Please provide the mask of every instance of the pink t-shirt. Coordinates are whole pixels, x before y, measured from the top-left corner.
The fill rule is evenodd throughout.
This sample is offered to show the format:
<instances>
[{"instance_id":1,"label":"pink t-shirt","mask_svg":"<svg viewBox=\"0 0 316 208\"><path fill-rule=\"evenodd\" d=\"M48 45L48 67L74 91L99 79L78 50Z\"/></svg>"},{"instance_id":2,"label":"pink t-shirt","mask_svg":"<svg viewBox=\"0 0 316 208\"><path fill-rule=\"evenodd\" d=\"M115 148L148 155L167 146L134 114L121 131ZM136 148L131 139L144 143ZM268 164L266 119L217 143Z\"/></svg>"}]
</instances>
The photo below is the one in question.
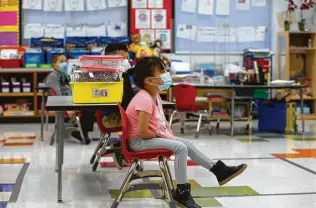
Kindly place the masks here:
<instances>
[{"instance_id":1,"label":"pink t-shirt","mask_svg":"<svg viewBox=\"0 0 316 208\"><path fill-rule=\"evenodd\" d=\"M130 139L139 138L138 122L139 112L140 111L146 112L150 115L148 128L154 132L158 137L170 139L175 138L172 132L168 129L162 106L162 104L160 96L158 94L156 99L157 105L149 94L144 90L140 90L134 97L128 106L126 111L128 122L128 127L127 138Z\"/></svg>"}]
</instances>

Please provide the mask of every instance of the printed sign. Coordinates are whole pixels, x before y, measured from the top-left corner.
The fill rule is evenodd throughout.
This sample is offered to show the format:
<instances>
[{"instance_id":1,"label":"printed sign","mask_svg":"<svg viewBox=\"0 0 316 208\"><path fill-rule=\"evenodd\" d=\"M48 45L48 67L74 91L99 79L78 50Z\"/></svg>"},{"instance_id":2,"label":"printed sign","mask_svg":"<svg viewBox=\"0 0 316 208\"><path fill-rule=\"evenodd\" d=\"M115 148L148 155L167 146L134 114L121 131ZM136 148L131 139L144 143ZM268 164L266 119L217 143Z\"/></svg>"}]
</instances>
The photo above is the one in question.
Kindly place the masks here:
<instances>
[{"instance_id":1,"label":"printed sign","mask_svg":"<svg viewBox=\"0 0 316 208\"><path fill-rule=\"evenodd\" d=\"M92 97L108 97L108 90L106 89L93 89L92 93Z\"/></svg>"}]
</instances>

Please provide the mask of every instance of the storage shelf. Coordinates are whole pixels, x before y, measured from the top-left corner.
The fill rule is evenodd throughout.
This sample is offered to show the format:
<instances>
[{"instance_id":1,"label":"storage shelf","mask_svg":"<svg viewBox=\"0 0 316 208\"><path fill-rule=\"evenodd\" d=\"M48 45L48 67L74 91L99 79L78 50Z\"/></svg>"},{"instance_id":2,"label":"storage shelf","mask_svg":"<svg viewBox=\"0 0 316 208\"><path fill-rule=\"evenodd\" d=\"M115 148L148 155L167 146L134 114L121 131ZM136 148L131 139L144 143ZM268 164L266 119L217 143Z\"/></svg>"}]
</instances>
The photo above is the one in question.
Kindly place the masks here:
<instances>
[{"instance_id":1,"label":"storage shelf","mask_svg":"<svg viewBox=\"0 0 316 208\"><path fill-rule=\"evenodd\" d=\"M312 120L316 119L316 114L304 114L306 115L302 115L304 116L304 120ZM297 118L298 120L302 120L300 113L298 116L297 114Z\"/></svg>"},{"instance_id":2,"label":"storage shelf","mask_svg":"<svg viewBox=\"0 0 316 208\"><path fill-rule=\"evenodd\" d=\"M298 47L290 47L290 53L300 53L298 54L304 53L315 52L316 50L316 48L299 47Z\"/></svg>"},{"instance_id":3,"label":"storage shelf","mask_svg":"<svg viewBox=\"0 0 316 208\"><path fill-rule=\"evenodd\" d=\"M13 93L9 92L11 93L0 93L0 97L25 97L34 96L34 93L32 92L28 92L30 93L26 92L17 93L11 92Z\"/></svg>"},{"instance_id":4,"label":"storage shelf","mask_svg":"<svg viewBox=\"0 0 316 208\"><path fill-rule=\"evenodd\" d=\"M51 69L43 68L0 68L0 73L36 73L34 72L39 73L48 73L52 71Z\"/></svg>"},{"instance_id":5,"label":"storage shelf","mask_svg":"<svg viewBox=\"0 0 316 208\"><path fill-rule=\"evenodd\" d=\"M298 96L293 96L289 98L291 99L289 100L294 101L300 101L300 97ZM303 100L316 100L316 97L313 97L305 96L304 95Z\"/></svg>"}]
</instances>

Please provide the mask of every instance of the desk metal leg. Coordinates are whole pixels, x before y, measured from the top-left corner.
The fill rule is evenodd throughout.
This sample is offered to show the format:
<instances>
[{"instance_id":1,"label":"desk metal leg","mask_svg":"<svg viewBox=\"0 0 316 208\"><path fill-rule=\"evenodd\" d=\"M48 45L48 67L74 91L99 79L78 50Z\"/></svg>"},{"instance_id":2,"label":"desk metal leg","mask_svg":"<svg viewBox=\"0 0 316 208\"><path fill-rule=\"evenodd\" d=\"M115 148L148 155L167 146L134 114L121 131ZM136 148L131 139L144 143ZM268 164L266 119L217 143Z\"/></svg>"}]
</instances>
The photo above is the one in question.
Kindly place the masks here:
<instances>
[{"instance_id":1,"label":"desk metal leg","mask_svg":"<svg viewBox=\"0 0 316 208\"><path fill-rule=\"evenodd\" d=\"M42 92L42 96L41 107L41 141L44 141L44 137L43 139L44 135L44 116L45 102L44 97L45 99L44 92Z\"/></svg>"},{"instance_id":2,"label":"desk metal leg","mask_svg":"<svg viewBox=\"0 0 316 208\"><path fill-rule=\"evenodd\" d=\"M303 93L303 89L301 88L299 89L300 99L301 104L300 107L301 114L302 126L302 133L306 132L305 131L305 126L304 111L304 104Z\"/></svg>"},{"instance_id":3,"label":"desk metal leg","mask_svg":"<svg viewBox=\"0 0 316 208\"><path fill-rule=\"evenodd\" d=\"M57 148L57 152L56 152L58 163L58 185L57 202L60 203L62 202L62 168L63 162L64 144L64 118L63 113L65 112L59 111L57 113L56 111L57 122L57 126L56 131L57 129L56 135L56 139L58 143Z\"/></svg>"},{"instance_id":4,"label":"desk metal leg","mask_svg":"<svg viewBox=\"0 0 316 208\"><path fill-rule=\"evenodd\" d=\"M236 92L233 88L232 90L231 101L231 123L230 121L231 125L231 136L234 136L234 125L235 117L234 119L235 107L235 98Z\"/></svg>"}]
</instances>

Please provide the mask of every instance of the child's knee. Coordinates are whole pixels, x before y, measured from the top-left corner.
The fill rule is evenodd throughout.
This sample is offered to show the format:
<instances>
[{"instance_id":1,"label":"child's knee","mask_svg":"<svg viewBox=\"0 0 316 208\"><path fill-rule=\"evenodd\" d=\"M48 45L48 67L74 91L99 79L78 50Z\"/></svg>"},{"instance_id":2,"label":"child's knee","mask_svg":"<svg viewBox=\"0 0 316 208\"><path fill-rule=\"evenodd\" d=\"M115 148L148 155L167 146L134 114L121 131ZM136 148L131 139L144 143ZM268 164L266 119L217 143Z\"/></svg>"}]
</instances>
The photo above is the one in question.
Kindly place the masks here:
<instances>
[{"instance_id":1,"label":"child's knee","mask_svg":"<svg viewBox=\"0 0 316 208\"><path fill-rule=\"evenodd\" d=\"M178 143L175 147L175 152L176 156L177 154L181 155L182 154L186 154L187 156L188 152L188 149L186 145L182 143Z\"/></svg>"}]
</instances>

